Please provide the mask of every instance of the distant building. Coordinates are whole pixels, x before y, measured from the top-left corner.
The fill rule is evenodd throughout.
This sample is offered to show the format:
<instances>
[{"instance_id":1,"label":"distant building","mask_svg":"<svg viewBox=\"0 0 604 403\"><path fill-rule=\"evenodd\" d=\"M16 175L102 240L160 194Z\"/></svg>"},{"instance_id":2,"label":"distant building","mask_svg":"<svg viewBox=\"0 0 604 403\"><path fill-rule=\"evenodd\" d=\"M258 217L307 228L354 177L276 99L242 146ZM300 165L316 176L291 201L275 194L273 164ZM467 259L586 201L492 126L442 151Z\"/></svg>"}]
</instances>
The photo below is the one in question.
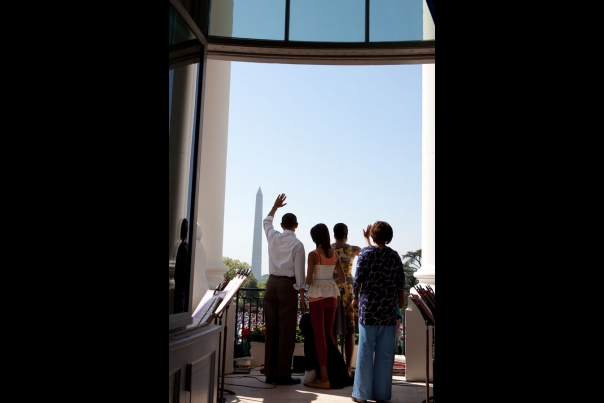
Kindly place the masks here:
<instances>
[{"instance_id":1,"label":"distant building","mask_svg":"<svg viewBox=\"0 0 604 403\"><path fill-rule=\"evenodd\" d=\"M261 281L262 253L262 234L263 236L262 223L263 219L262 210L263 196L260 187L259 188L256 197L255 217L253 237L253 244L252 261L251 265L253 274L257 281Z\"/></svg>"}]
</instances>

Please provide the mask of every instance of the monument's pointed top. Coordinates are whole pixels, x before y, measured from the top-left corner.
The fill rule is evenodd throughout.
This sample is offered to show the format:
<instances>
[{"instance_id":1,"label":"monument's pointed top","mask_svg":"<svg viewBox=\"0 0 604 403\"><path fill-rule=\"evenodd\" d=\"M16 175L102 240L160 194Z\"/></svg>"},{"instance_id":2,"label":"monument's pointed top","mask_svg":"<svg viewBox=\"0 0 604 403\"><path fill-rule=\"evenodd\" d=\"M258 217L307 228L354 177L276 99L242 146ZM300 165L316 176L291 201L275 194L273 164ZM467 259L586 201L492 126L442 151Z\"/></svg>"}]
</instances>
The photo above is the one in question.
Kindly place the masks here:
<instances>
[{"instance_id":1,"label":"monument's pointed top","mask_svg":"<svg viewBox=\"0 0 604 403\"><path fill-rule=\"evenodd\" d=\"M259 187L257 194L262 194L261 189L261 187Z\"/></svg>"}]
</instances>

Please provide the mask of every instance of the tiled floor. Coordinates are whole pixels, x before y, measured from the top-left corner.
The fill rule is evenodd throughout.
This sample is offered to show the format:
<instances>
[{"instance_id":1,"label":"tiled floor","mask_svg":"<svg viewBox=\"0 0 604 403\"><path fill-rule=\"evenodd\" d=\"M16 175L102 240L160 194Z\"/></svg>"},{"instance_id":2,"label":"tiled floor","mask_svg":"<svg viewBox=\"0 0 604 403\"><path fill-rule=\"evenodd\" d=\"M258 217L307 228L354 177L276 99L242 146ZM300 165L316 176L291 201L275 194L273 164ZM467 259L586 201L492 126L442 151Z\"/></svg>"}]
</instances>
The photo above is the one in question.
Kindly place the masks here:
<instances>
[{"instance_id":1,"label":"tiled floor","mask_svg":"<svg viewBox=\"0 0 604 403\"><path fill-rule=\"evenodd\" d=\"M265 377L258 370L252 369L249 374L226 374L224 381L224 401L228 403L279 403L283 402L292 403L351 403L352 386L341 389L333 389L325 390L306 387L302 383L297 385L277 386L264 383ZM427 396L426 384L421 382L406 382L404 375L394 374L392 382L392 397L390 402L421 403L425 401L427 397L433 397L432 383L428 385L428 394ZM304 374L295 374L291 375L304 381ZM436 403L434 398L427 403ZM368 403L375 402L369 399ZM229 391L235 393L230 395Z\"/></svg>"}]
</instances>

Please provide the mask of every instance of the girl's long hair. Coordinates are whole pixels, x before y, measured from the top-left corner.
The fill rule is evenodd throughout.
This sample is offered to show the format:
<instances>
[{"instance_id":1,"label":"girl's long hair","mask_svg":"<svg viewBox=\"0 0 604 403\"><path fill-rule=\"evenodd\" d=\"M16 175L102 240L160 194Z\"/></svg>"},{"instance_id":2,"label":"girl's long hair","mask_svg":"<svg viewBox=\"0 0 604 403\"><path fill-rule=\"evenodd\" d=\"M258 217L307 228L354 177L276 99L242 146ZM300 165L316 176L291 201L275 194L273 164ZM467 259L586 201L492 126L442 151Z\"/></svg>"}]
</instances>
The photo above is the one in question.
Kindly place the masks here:
<instances>
[{"instance_id":1,"label":"girl's long hair","mask_svg":"<svg viewBox=\"0 0 604 403\"><path fill-rule=\"evenodd\" d=\"M310 233L312 239L315 244L322 247L324 251L325 256L329 258L328 252L331 248L330 241L330 236L328 227L324 223L320 223L311 228Z\"/></svg>"}]
</instances>

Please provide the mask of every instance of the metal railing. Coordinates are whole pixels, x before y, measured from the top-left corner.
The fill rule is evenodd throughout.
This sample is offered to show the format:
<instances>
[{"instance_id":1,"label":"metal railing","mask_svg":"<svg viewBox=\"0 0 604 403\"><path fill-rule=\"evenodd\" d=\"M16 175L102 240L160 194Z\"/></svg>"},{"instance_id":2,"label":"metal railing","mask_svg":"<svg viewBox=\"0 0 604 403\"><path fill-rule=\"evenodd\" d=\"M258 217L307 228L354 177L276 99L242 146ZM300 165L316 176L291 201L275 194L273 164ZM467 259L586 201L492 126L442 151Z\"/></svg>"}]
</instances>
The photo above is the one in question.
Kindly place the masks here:
<instances>
[{"instance_id":1,"label":"metal railing","mask_svg":"<svg viewBox=\"0 0 604 403\"><path fill-rule=\"evenodd\" d=\"M245 327L252 331L258 328L263 327L264 323L263 310L264 312L264 293L265 289L261 288L239 288L235 297L236 316L235 335L235 346L241 346L243 341L242 336L242 331Z\"/></svg>"},{"instance_id":2,"label":"metal railing","mask_svg":"<svg viewBox=\"0 0 604 403\"><path fill-rule=\"evenodd\" d=\"M242 330L247 327L252 332L256 329L264 326L264 288L239 288L235 296L236 319L234 339L234 344L235 352L243 348ZM395 344L404 351L405 322L403 319L399 327L400 330L398 339ZM301 314L298 307L297 322L299 325ZM343 340L340 339L341 348L343 349ZM307 306L309 306L307 297ZM402 310L403 315L406 313ZM399 354L399 350L395 353Z\"/></svg>"}]
</instances>

